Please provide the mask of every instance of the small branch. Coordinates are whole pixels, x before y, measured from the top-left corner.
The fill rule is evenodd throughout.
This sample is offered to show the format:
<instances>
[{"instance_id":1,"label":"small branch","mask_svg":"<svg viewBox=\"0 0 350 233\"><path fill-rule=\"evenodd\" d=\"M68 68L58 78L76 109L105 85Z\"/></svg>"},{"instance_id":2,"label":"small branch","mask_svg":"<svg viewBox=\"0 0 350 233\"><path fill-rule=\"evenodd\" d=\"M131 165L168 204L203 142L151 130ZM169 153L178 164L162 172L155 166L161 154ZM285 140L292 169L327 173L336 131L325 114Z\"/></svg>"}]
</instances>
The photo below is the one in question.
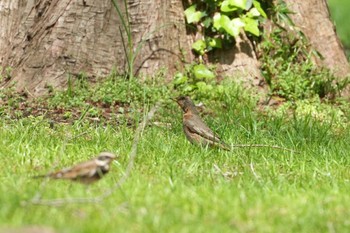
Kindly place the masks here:
<instances>
[{"instance_id":1,"label":"small branch","mask_svg":"<svg viewBox=\"0 0 350 233\"><path fill-rule=\"evenodd\" d=\"M287 151L289 151L295 153L300 153L300 152L287 148L282 147L273 145L257 144L234 144L229 146L234 147L238 147L242 148L253 147L260 147L260 148L262 147L276 149Z\"/></svg>"}]
</instances>

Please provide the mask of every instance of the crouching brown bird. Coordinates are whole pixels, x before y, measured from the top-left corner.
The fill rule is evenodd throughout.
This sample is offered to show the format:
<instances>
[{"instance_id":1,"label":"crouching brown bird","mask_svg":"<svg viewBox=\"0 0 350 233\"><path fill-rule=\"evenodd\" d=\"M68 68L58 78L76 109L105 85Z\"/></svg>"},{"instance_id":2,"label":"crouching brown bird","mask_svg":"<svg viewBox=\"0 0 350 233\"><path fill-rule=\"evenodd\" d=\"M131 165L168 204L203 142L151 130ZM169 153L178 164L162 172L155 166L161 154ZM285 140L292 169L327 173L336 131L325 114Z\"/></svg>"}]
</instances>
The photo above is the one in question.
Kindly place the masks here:
<instances>
[{"instance_id":1,"label":"crouching brown bird","mask_svg":"<svg viewBox=\"0 0 350 233\"><path fill-rule=\"evenodd\" d=\"M211 130L204 122L199 115L197 110L190 97L186 96L181 96L176 99L176 101L182 109L184 113L183 116L183 129L185 134L187 138L191 143L200 145L205 147L208 146L218 147L225 150L230 150L230 147L220 139L220 137Z\"/></svg>"},{"instance_id":2,"label":"crouching brown bird","mask_svg":"<svg viewBox=\"0 0 350 233\"><path fill-rule=\"evenodd\" d=\"M69 168L65 168L61 170L44 175L35 176L34 178L44 178L46 177L54 179L66 179L79 182L85 184L90 184L96 182L109 172L110 168L110 163L117 157L113 154L108 152L102 152L96 157L88 161L83 162Z\"/></svg>"}]
</instances>

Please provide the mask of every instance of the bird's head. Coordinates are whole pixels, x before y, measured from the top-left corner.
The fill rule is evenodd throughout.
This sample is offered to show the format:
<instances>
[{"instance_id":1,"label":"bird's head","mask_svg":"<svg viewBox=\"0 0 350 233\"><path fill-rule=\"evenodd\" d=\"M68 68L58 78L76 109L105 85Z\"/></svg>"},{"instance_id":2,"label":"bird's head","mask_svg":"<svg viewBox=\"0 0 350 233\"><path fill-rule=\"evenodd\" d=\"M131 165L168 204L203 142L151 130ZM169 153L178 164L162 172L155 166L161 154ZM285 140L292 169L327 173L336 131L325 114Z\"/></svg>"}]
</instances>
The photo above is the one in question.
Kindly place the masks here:
<instances>
[{"instance_id":1,"label":"bird's head","mask_svg":"<svg viewBox=\"0 0 350 233\"><path fill-rule=\"evenodd\" d=\"M107 152L103 152L99 154L97 158L97 161L102 164L102 163L104 164L108 164L112 162L113 160L117 158L118 157L113 154L114 153Z\"/></svg>"},{"instance_id":2,"label":"bird's head","mask_svg":"<svg viewBox=\"0 0 350 233\"><path fill-rule=\"evenodd\" d=\"M192 101L189 96L178 96L180 97L176 98L176 101L180 107L181 107L184 112L192 111L196 111L196 109L194 103Z\"/></svg>"}]
</instances>

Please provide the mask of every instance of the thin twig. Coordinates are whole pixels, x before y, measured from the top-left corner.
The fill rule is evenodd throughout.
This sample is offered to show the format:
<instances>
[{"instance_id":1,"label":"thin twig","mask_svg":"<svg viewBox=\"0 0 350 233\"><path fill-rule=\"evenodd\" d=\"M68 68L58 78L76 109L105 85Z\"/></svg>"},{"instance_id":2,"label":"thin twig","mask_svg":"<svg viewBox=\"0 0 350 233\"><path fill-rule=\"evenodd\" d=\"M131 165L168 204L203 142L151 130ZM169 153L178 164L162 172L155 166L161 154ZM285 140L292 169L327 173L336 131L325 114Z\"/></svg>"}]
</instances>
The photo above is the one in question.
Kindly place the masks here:
<instances>
[{"instance_id":1,"label":"thin twig","mask_svg":"<svg viewBox=\"0 0 350 233\"><path fill-rule=\"evenodd\" d=\"M234 147L238 147L242 148L251 147L262 147L276 149L288 151L296 153L300 153L300 152L287 148L282 147L273 145L259 144L234 144L229 146Z\"/></svg>"},{"instance_id":2,"label":"thin twig","mask_svg":"<svg viewBox=\"0 0 350 233\"><path fill-rule=\"evenodd\" d=\"M148 121L152 119L155 113L160 106L160 102L157 102L151 109L137 128L135 132L135 135L130 153L129 160L126 170L123 176L116 182L114 186L99 196L94 197L90 198L72 198L50 199L41 199L40 196L35 196L28 204L41 205L60 206L66 204L71 204L94 203L98 203L102 201L106 198L111 195L123 185L130 176L133 168L135 159L137 155L137 147L140 140L140 137Z\"/></svg>"}]
</instances>

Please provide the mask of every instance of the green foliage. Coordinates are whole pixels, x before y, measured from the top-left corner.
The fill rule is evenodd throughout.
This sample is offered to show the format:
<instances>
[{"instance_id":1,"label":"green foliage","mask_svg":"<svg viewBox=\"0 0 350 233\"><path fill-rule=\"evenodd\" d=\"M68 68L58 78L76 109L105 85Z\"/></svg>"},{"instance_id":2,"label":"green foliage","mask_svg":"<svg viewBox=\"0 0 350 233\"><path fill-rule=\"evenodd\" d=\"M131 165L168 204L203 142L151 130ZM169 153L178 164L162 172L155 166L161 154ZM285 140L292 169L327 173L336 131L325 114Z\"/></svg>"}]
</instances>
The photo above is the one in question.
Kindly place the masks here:
<instances>
[{"instance_id":1,"label":"green foliage","mask_svg":"<svg viewBox=\"0 0 350 233\"><path fill-rule=\"evenodd\" d=\"M196 41L192 46L192 48L197 54L202 55L216 48L222 48L223 45L232 45L234 39L239 35L241 30L243 30L255 36L260 36L259 21L267 17L265 12L258 0L206 0L190 6L185 10L185 14L187 23L197 25L204 38Z\"/></svg>"},{"instance_id":2,"label":"green foliage","mask_svg":"<svg viewBox=\"0 0 350 233\"><path fill-rule=\"evenodd\" d=\"M263 74L267 82L270 86L272 95L276 95L284 98L288 100L292 100L312 98L315 96L322 98L326 97L333 98L348 84L348 80L341 82L337 82L336 79L329 70L317 68L312 61L312 56L318 56L316 51L310 50L308 42L304 36L294 25L288 15L290 13L288 9L284 4L280 3L273 8L274 13L272 19L280 27L271 32L263 34L263 39L260 45L260 51ZM288 33L281 25L287 25L292 28L295 33Z\"/></svg>"},{"instance_id":3,"label":"green foliage","mask_svg":"<svg viewBox=\"0 0 350 233\"><path fill-rule=\"evenodd\" d=\"M169 95L169 91L167 87L161 84L160 80L164 78L162 75L150 78L143 82L136 79L131 80L114 73L103 80L100 80L99 84L94 86L88 84L87 78L83 76L75 78L69 77L68 86L67 90L54 92L50 98L49 103L52 106L66 107L89 106L91 102L100 102L101 104L112 105L116 103L128 103L139 102L142 100L146 100L150 103L154 103L157 99L162 98L167 95Z\"/></svg>"},{"instance_id":4,"label":"green foliage","mask_svg":"<svg viewBox=\"0 0 350 233\"><path fill-rule=\"evenodd\" d=\"M215 73L212 71L214 68L209 69L205 66L201 64L194 64L186 66L185 72L178 72L175 77L172 83L173 95L177 96L182 95L187 95L192 97L193 99L207 102L211 107L218 106L222 107L223 106L249 106L253 109L256 105L257 100L253 93L246 90L239 84L237 82L230 78L223 79L219 81L215 78Z\"/></svg>"},{"instance_id":5,"label":"green foliage","mask_svg":"<svg viewBox=\"0 0 350 233\"><path fill-rule=\"evenodd\" d=\"M345 102L338 101L337 103L325 101L321 101L319 97L315 97L307 99L297 100L293 102L287 102L285 103L277 109L267 109L267 113L271 118L278 117L289 119L293 118L299 120L309 118L319 122L323 124L331 124L334 129L340 130L346 128L348 124L350 115L349 111L350 107L349 103Z\"/></svg>"},{"instance_id":6,"label":"green foliage","mask_svg":"<svg viewBox=\"0 0 350 233\"><path fill-rule=\"evenodd\" d=\"M85 101L89 96L90 95L88 82L87 77L82 74L81 74L77 76L68 75L67 85L67 89L63 91L53 91L49 102L48 102L50 106L61 107L67 107L67 108L80 106L81 107L86 106L86 102Z\"/></svg>"},{"instance_id":7,"label":"green foliage","mask_svg":"<svg viewBox=\"0 0 350 233\"><path fill-rule=\"evenodd\" d=\"M215 79L215 73L210 69L206 66L202 64L193 64L191 65L187 65L184 72L179 72L175 74L173 82L174 89L180 94L189 95L197 97L203 97L205 98L212 97L212 98L219 94L222 94L223 86L217 83Z\"/></svg>"}]
</instances>

